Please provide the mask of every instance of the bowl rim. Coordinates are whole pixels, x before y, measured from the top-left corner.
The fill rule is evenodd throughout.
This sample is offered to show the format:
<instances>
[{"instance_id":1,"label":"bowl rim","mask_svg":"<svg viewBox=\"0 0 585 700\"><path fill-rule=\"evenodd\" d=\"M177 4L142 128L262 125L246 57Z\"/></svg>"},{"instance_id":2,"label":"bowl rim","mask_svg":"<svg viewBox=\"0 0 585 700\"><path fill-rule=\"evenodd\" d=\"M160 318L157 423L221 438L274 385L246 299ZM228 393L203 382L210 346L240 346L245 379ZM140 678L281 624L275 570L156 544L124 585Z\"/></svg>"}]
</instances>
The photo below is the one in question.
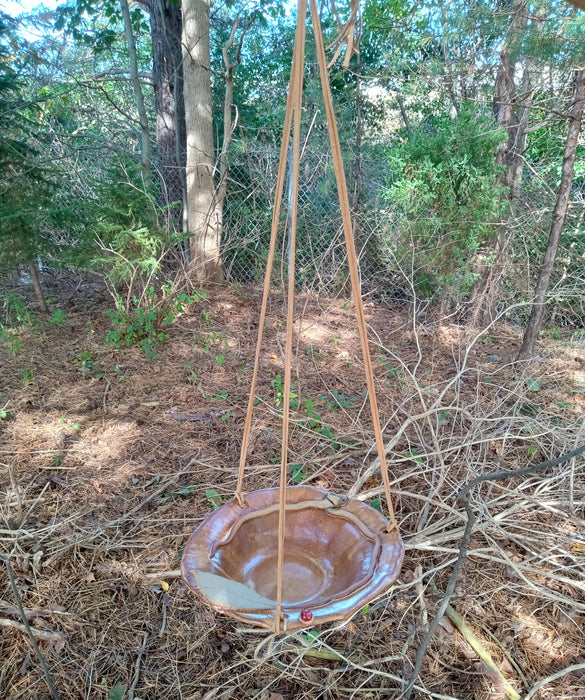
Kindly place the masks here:
<instances>
[{"instance_id":1,"label":"bowl rim","mask_svg":"<svg viewBox=\"0 0 585 700\"><path fill-rule=\"evenodd\" d=\"M351 499L308 485L286 487L286 511L311 508L325 512L328 517L341 517L356 527L363 537L371 541L373 550L369 568L366 574L346 588L316 602L311 608L312 616L310 625L300 619L300 613L304 607L298 603L282 603L283 627L289 630L348 618L384 590L390 587L398 577L405 549L397 529L388 531L389 523L381 513L362 501ZM276 603L262 607L229 604L209 586L202 585L196 577L202 572L215 576L219 590L222 584L222 576L217 575L218 567L211 564L219 549L230 544L244 523L252 519L278 512L280 488L276 487L248 492L244 497L244 507L232 500L220 506L208 515L190 537L184 549L181 565L182 578L188 587L213 609L245 622L269 628L274 626ZM235 579L223 577L223 581L231 587ZM255 591L248 589L257 596Z\"/></svg>"}]
</instances>

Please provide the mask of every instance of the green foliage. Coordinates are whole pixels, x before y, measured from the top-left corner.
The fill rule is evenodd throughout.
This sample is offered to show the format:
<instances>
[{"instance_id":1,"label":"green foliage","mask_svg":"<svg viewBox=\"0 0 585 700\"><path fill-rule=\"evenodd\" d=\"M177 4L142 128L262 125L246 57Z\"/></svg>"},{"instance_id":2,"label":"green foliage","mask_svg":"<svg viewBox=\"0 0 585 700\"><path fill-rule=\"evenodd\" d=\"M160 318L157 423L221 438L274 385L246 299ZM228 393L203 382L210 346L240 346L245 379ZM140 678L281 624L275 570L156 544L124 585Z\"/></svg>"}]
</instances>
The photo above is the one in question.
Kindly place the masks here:
<instances>
[{"instance_id":1,"label":"green foliage","mask_svg":"<svg viewBox=\"0 0 585 700\"><path fill-rule=\"evenodd\" d=\"M35 381L35 369L33 365L28 365L22 372L22 382L24 386L32 385Z\"/></svg>"},{"instance_id":2,"label":"green foliage","mask_svg":"<svg viewBox=\"0 0 585 700\"><path fill-rule=\"evenodd\" d=\"M288 469L291 473L292 480L295 484L299 484L305 479L307 478L308 474L304 470L303 465L299 464L288 465Z\"/></svg>"},{"instance_id":3,"label":"green foliage","mask_svg":"<svg viewBox=\"0 0 585 700\"><path fill-rule=\"evenodd\" d=\"M275 378L271 382L271 386L273 387L275 396L275 406L280 407L283 405L285 396L284 389L284 378L278 373ZM294 381L291 385L290 398L290 405L292 409L298 408L299 403L298 400L298 394L292 391L292 385Z\"/></svg>"},{"instance_id":4,"label":"green foliage","mask_svg":"<svg viewBox=\"0 0 585 700\"><path fill-rule=\"evenodd\" d=\"M130 304L124 304L122 298L118 295L117 309L107 311L114 327L106 333L105 343L118 347L131 347L138 344L142 352L152 359L156 359L158 349L168 338L168 334L163 330L170 325L179 313L183 313L187 307L206 297L206 293L200 290L196 290L188 294L184 292L171 296L161 297L151 285L141 297L132 296ZM167 286L162 293L168 292Z\"/></svg>"},{"instance_id":5,"label":"green foliage","mask_svg":"<svg viewBox=\"0 0 585 700\"><path fill-rule=\"evenodd\" d=\"M67 316L60 308L56 308L53 312L52 317L48 320L56 326L63 326L66 322Z\"/></svg>"},{"instance_id":6,"label":"green foliage","mask_svg":"<svg viewBox=\"0 0 585 700\"><path fill-rule=\"evenodd\" d=\"M114 686L110 691L108 697L109 700L121 700L125 697L126 691L126 686L118 682Z\"/></svg>"},{"instance_id":7,"label":"green foliage","mask_svg":"<svg viewBox=\"0 0 585 700\"><path fill-rule=\"evenodd\" d=\"M78 370L83 373L86 373L92 370L94 367L95 354L93 352L86 350L80 352L76 355L76 359L79 363Z\"/></svg>"},{"instance_id":8,"label":"green foliage","mask_svg":"<svg viewBox=\"0 0 585 700\"><path fill-rule=\"evenodd\" d=\"M22 299L11 293L7 293L3 300L2 315L2 321L0 321L0 343L4 342L8 347L13 356L19 355L22 347L20 337L26 328L36 325L36 319L34 315L26 306Z\"/></svg>"},{"instance_id":9,"label":"green foliage","mask_svg":"<svg viewBox=\"0 0 585 700\"><path fill-rule=\"evenodd\" d=\"M222 498L218 491L214 489L205 489L205 495L208 502L214 509L218 507L222 502Z\"/></svg>"},{"instance_id":10,"label":"green foliage","mask_svg":"<svg viewBox=\"0 0 585 700\"><path fill-rule=\"evenodd\" d=\"M46 229L48 223L57 223L63 214L58 207L54 206L52 198L57 186L53 171L43 162L39 130L42 119L41 99L29 100L23 93L22 66L14 53L19 44L13 20L0 12L0 122L2 126L2 138L0 142L0 265L10 270L31 260L38 255L50 256L58 251L59 246Z\"/></svg>"},{"instance_id":11,"label":"green foliage","mask_svg":"<svg viewBox=\"0 0 585 700\"><path fill-rule=\"evenodd\" d=\"M119 0L70 0L57 8L55 26L58 31L64 31L72 37L77 43L90 45L98 56L114 46L121 36L123 20ZM132 28L135 34L147 34L150 29L144 12L140 6L133 6L131 13Z\"/></svg>"},{"instance_id":12,"label":"green foliage","mask_svg":"<svg viewBox=\"0 0 585 700\"><path fill-rule=\"evenodd\" d=\"M181 239L166 233L159 223L159 210L153 189L145 186L141 178L139 164L126 157L121 157L110 163L102 180L96 183L97 198L84 206L83 233L86 243L76 251L73 263L101 272L113 289L125 288L127 299L131 296L134 288L157 273L160 268L160 262L166 251Z\"/></svg>"},{"instance_id":13,"label":"green foliage","mask_svg":"<svg viewBox=\"0 0 585 700\"><path fill-rule=\"evenodd\" d=\"M495 149L504 135L467 105L454 119L444 116L420 124L410 139L399 142L388 152L393 177L385 195L395 211L397 235L389 246L396 259L406 258L413 263L414 279L419 292L426 296L452 294L456 296L468 291L474 279L471 271L474 255L485 241L497 234L497 225L505 206L501 188L496 183Z\"/></svg>"},{"instance_id":14,"label":"green foliage","mask_svg":"<svg viewBox=\"0 0 585 700\"><path fill-rule=\"evenodd\" d=\"M14 294L9 293L4 297L3 304L3 323L7 326L18 328L30 325L34 325L37 321L34 315L27 307L23 300Z\"/></svg>"}]
</instances>

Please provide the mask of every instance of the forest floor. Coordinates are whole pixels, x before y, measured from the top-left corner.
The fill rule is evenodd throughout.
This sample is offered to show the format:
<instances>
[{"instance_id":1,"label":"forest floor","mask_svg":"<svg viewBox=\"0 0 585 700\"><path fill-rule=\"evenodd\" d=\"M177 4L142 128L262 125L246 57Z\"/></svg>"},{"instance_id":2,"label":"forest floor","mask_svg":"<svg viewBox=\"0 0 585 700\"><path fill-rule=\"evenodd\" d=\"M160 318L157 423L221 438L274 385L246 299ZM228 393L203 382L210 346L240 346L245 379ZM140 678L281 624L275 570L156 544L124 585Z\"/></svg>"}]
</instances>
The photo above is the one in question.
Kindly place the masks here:
<instances>
[{"instance_id":1,"label":"forest floor","mask_svg":"<svg viewBox=\"0 0 585 700\"><path fill-rule=\"evenodd\" d=\"M9 555L19 593L60 697L115 700L257 698L261 700L335 698L398 698L455 560L466 516L455 494L476 475L523 467L561 455L585 442L585 347L575 334L545 334L538 346L539 357L523 369L512 366L521 338L520 329L501 322L472 337L463 326L419 313L414 324L408 307L366 306L397 517L407 551L398 583L347 622L276 636L246 626L205 607L183 583L178 571L185 541L215 504L233 497L258 325L259 291L232 287L212 291L163 330L170 336L151 359L137 348L105 345L113 301L97 284L72 279L48 282L52 319L23 318L0 342L0 552ZM414 692L417 698L504 698L503 676L522 696L542 699L585 698L585 460L578 458L527 477L481 484L471 497L479 517L452 605L493 658L500 674L488 668L446 617L441 621ZM291 483L309 483L338 493L359 490L370 504L385 509L378 472L372 470L374 440L352 305L341 299L300 297L291 440ZM269 310L245 487L249 490L277 485L280 455L279 418L282 401L283 304L277 296ZM50 698L42 670L23 627L5 561L0 562L0 698ZM35 306L27 286L6 286L5 315L14 312L16 296Z\"/></svg>"}]
</instances>

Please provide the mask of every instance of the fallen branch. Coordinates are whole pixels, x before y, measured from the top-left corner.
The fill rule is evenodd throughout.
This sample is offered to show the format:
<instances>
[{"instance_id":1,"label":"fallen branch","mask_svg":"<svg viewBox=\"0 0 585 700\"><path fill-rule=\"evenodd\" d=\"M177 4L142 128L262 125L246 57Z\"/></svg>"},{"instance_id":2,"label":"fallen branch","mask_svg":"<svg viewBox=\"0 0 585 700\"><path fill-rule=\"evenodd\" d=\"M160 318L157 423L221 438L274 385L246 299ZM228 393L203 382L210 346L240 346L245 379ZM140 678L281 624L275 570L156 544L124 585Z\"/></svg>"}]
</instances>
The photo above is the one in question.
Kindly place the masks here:
<instances>
[{"instance_id":1,"label":"fallen branch","mask_svg":"<svg viewBox=\"0 0 585 700\"><path fill-rule=\"evenodd\" d=\"M33 635L37 638L43 639L50 642L65 642L65 638L60 632L43 630L28 626ZM23 624L6 618L0 618L0 627L7 627L16 629L22 632L28 633L27 627Z\"/></svg>"},{"instance_id":2,"label":"fallen branch","mask_svg":"<svg viewBox=\"0 0 585 700\"><path fill-rule=\"evenodd\" d=\"M161 580L169 578L179 578L181 575L181 569L176 569L174 570L169 570L158 572L144 574L142 578L148 579L152 579Z\"/></svg>"},{"instance_id":3,"label":"fallen branch","mask_svg":"<svg viewBox=\"0 0 585 700\"><path fill-rule=\"evenodd\" d=\"M44 658L36 641L34 632L28 622L18 588L9 556L0 554L0 560L5 562L12 592L17 603L18 607L23 623L21 627L27 634L44 673L47 685L54 700L60 700L60 696L53 681L51 674ZM14 623L9 626L12 626L19 623Z\"/></svg>"},{"instance_id":4,"label":"fallen branch","mask_svg":"<svg viewBox=\"0 0 585 700\"><path fill-rule=\"evenodd\" d=\"M445 612L447 616L464 637L469 644L477 654L483 663L496 674L501 684L505 689L505 696L511 700L522 700L519 694L505 678L489 653L485 648L481 642L467 625L461 616L455 610L451 605L448 605Z\"/></svg>"},{"instance_id":5,"label":"fallen branch","mask_svg":"<svg viewBox=\"0 0 585 700\"><path fill-rule=\"evenodd\" d=\"M477 517L468 498L469 492L477 485L485 481L493 481L524 476L565 462L585 452L585 444L557 458L522 469L502 472L476 477L461 489L457 495L457 500L463 503L468 518L461 541L458 556L446 587L445 593L426 634L418 650L412 672L402 695L407 700L411 698L415 683L420 673L427 649L442 618L445 614L453 593L467 555L469 543Z\"/></svg>"},{"instance_id":6,"label":"fallen branch","mask_svg":"<svg viewBox=\"0 0 585 700\"><path fill-rule=\"evenodd\" d=\"M140 647L135 664L134 677L131 685L128 691L128 700L134 700L136 686L137 686L140 674L140 668L143 655L145 650L146 644L148 637L148 632L144 631L143 634L141 647Z\"/></svg>"}]
</instances>

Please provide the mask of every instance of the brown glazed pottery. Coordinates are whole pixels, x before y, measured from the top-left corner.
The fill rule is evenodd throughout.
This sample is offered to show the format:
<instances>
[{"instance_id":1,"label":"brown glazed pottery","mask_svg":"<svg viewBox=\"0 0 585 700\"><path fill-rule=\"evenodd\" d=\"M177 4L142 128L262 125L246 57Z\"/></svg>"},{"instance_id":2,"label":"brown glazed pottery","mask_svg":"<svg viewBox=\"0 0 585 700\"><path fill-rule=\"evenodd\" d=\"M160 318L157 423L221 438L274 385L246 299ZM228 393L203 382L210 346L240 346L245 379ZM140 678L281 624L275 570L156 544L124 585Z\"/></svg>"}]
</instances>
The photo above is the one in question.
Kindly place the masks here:
<instances>
[{"instance_id":1,"label":"brown glazed pottery","mask_svg":"<svg viewBox=\"0 0 585 700\"><path fill-rule=\"evenodd\" d=\"M364 503L308 486L286 488L285 537L282 600L282 629L289 630L335 621L345 620L394 583L399 573L404 551L403 544L398 531L386 532L388 522L382 514ZM252 491L245 495L245 506L241 508L235 500L221 506L209 515L190 537L182 558L182 575L188 586L213 608L244 622L272 629L275 623L277 576L279 488Z\"/></svg>"}]
</instances>

